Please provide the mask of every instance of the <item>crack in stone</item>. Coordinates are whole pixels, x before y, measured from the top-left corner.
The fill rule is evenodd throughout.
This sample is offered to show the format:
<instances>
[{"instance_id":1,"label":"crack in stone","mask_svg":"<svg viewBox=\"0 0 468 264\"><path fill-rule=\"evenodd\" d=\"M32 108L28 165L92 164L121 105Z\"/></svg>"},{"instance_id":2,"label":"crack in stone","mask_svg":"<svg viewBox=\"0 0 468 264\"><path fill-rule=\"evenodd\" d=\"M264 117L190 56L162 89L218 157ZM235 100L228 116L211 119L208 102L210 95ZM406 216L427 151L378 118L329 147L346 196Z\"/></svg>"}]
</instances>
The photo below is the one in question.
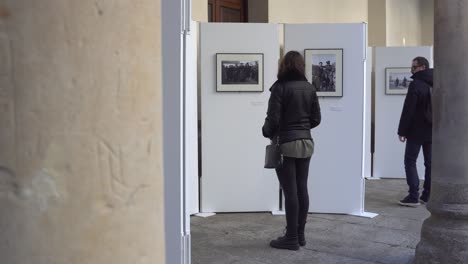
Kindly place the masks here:
<instances>
[{"instance_id":1,"label":"crack in stone","mask_svg":"<svg viewBox=\"0 0 468 264\"><path fill-rule=\"evenodd\" d=\"M14 171L6 167L4 167L0 166L0 193L12 193L16 195L17 195L19 191L19 187L17 182L16 179Z\"/></svg>"},{"instance_id":2,"label":"crack in stone","mask_svg":"<svg viewBox=\"0 0 468 264\"><path fill-rule=\"evenodd\" d=\"M104 13L102 9L98 3L97 1L94 2L96 10L99 16L102 16Z\"/></svg>"}]
</instances>

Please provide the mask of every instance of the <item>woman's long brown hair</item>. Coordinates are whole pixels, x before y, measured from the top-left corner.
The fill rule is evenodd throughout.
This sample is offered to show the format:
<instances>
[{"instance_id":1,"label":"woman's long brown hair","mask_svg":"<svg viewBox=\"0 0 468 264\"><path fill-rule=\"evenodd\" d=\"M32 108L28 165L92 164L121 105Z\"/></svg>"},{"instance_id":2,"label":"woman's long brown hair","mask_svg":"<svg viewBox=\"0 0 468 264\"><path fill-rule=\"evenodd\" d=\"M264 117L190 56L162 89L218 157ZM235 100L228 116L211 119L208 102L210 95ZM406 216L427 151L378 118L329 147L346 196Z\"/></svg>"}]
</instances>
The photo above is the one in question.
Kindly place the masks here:
<instances>
[{"instance_id":1,"label":"woman's long brown hair","mask_svg":"<svg viewBox=\"0 0 468 264\"><path fill-rule=\"evenodd\" d=\"M305 79L305 64L303 56L299 52L295 51L289 51L282 59L279 66L277 76L278 80L301 79Z\"/></svg>"}]
</instances>

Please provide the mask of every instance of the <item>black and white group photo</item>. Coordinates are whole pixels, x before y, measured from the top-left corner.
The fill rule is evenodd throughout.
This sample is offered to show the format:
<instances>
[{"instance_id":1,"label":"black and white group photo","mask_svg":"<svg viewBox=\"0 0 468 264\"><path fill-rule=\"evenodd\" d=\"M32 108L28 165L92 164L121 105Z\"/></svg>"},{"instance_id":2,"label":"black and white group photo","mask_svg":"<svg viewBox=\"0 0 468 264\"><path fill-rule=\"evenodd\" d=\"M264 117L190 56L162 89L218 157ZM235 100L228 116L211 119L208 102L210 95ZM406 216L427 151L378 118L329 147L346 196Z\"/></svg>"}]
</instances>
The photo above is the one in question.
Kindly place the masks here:
<instances>
[{"instance_id":1,"label":"black and white group photo","mask_svg":"<svg viewBox=\"0 0 468 264\"><path fill-rule=\"evenodd\" d=\"M263 53L216 53L216 80L217 84L216 89L217 92L263 92Z\"/></svg>"},{"instance_id":2,"label":"black and white group photo","mask_svg":"<svg viewBox=\"0 0 468 264\"><path fill-rule=\"evenodd\" d=\"M312 82L315 82L318 92L336 92L336 54L313 54L312 57L312 74L313 78Z\"/></svg>"},{"instance_id":3,"label":"black and white group photo","mask_svg":"<svg viewBox=\"0 0 468 264\"><path fill-rule=\"evenodd\" d=\"M258 61L222 61L222 84L225 85L233 84L237 85L242 84L259 84L259 65Z\"/></svg>"},{"instance_id":4,"label":"black and white group photo","mask_svg":"<svg viewBox=\"0 0 468 264\"><path fill-rule=\"evenodd\" d=\"M343 49L304 49L304 55L306 67L306 77L310 82L314 84L317 90L317 95L325 97L343 97Z\"/></svg>"},{"instance_id":5,"label":"black and white group photo","mask_svg":"<svg viewBox=\"0 0 468 264\"><path fill-rule=\"evenodd\" d=\"M407 89L412 80L410 77L411 77L411 74L409 73L390 73L389 80L389 88L392 89Z\"/></svg>"},{"instance_id":6,"label":"black and white group photo","mask_svg":"<svg viewBox=\"0 0 468 264\"><path fill-rule=\"evenodd\" d=\"M401 67L397 68L385 68L386 76L386 94L393 95L405 95L412 81L411 76L412 76L411 72L411 68L405 67Z\"/></svg>"}]
</instances>

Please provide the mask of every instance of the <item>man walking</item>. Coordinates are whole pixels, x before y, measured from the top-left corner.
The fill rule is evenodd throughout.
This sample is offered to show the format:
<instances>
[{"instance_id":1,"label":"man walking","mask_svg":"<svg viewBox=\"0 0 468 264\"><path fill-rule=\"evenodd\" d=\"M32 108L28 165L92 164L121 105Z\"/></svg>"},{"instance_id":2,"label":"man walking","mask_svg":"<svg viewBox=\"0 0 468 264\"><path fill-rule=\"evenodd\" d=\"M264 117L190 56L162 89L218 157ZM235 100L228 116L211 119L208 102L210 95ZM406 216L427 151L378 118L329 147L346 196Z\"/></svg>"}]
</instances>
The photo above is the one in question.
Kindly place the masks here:
<instances>
[{"instance_id":1,"label":"man walking","mask_svg":"<svg viewBox=\"0 0 468 264\"><path fill-rule=\"evenodd\" d=\"M399 138L401 142L406 142L404 161L407 183L409 186L409 195L399 202L400 205L407 206L419 206L420 202L427 203L430 197L431 184L432 128L432 116L431 89L433 85L433 71L429 68L429 64L427 59L423 57L416 57L412 62L411 72L413 81L410 84L405 100L400 120L398 131ZM425 177L424 188L421 197L419 197L419 180L416 163L421 147L423 151L425 170Z\"/></svg>"}]
</instances>

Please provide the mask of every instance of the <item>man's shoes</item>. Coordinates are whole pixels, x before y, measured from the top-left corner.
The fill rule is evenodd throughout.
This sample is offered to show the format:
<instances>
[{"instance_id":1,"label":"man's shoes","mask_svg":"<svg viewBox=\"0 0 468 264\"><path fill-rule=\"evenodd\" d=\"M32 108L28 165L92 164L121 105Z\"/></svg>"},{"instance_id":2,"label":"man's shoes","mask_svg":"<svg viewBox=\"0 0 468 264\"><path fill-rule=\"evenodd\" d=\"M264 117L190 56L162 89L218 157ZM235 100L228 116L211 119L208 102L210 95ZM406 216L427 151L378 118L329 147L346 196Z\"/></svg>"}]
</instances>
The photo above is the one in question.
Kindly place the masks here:
<instances>
[{"instance_id":1,"label":"man's shoes","mask_svg":"<svg viewBox=\"0 0 468 264\"><path fill-rule=\"evenodd\" d=\"M422 204L426 204L429 200L430 196L429 198L429 195L427 195L423 194L420 198L420 201Z\"/></svg>"},{"instance_id":2,"label":"man's shoes","mask_svg":"<svg viewBox=\"0 0 468 264\"><path fill-rule=\"evenodd\" d=\"M285 236L277 238L277 239L271 241L270 244L271 247L279 249L298 250L299 250L300 247L298 241L298 237L296 236L294 237L286 235Z\"/></svg>"},{"instance_id":3,"label":"man's shoes","mask_svg":"<svg viewBox=\"0 0 468 264\"><path fill-rule=\"evenodd\" d=\"M409 196L408 196L403 199L404 200L399 201L399 204L403 206L416 207L420 205L420 201L419 203L418 199L415 199Z\"/></svg>"},{"instance_id":4,"label":"man's shoes","mask_svg":"<svg viewBox=\"0 0 468 264\"><path fill-rule=\"evenodd\" d=\"M304 233L300 234L302 233L298 233L298 242L300 246L305 246L306 244L305 235Z\"/></svg>"}]
</instances>

